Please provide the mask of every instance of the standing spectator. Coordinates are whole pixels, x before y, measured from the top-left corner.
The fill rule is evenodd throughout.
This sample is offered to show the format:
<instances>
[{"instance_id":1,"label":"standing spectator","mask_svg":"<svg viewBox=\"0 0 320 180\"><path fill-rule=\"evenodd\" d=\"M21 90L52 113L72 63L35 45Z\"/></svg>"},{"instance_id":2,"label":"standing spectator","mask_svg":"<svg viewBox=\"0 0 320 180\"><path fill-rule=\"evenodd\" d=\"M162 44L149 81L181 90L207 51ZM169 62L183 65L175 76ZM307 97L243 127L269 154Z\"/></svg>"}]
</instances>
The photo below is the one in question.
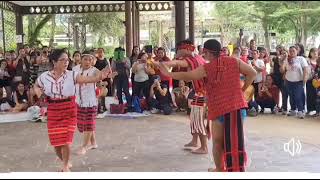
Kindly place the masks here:
<instances>
[{"instance_id":1,"label":"standing spectator","mask_svg":"<svg viewBox=\"0 0 320 180\"><path fill-rule=\"evenodd\" d=\"M305 52L304 45L300 43L296 43L298 44L295 44L295 48L297 49L297 56L301 56L305 58L306 56L305 57Z\"/></svg>"},{"instance_id":2,"label":"standing spectator","mask_svg":"<svg viewBox=\"0 0 320 180\"><path fill-rule=\"evenodd\" d=\"M248 58L249 52L247 47L243 46L241 49L241 55L240 59L246 63L248 64Z\"/></svg>"},{"instance_id":3,"label":"standing spectator","mask_svg":"<svg viewBox=\"0 0 320 180\"><path fill-rule=\"evenodd\" d=\"M138 57L137 62L134 63L132 67L132 73L134 73L135 74L134 79L134 83L135 85L133 91L133 96L138 96L141 100L141 92L143 92L143 94L147 100L149 97L150 89L148 88L149 86L149 78L146 66L147 66L146 62L147 62L148 55L145 53L143 52L138 55Z\"/></svg>"},{"instance_id":4,"label":"standing spectator","mask_svg":"<svg viewBox=\"0 0 320 180\"><path fill-rule=\"evenodd\" d=\"M230 56L230 52L228 48L229 47L223 47L221 50L221 56Z\"/></svg>"},{"instance_id":5,"label":"standing spectator","mask_svg":"<svg viewBox=\"0 0 320 180\"><path fill-rule=\"evenodd\" d=\"M138 46L134 46L132 50L132 53L129 59L130 59L131 66L133 66L134 63L138 61L138 56L140 51ZM134 78L135 74L133 71L131 74L131 78L132 90L136 89L135 88L135 82Z\"/></svg>"},{"instance_id":6,"label":"standing spectator","mask_svg":"<svg viewBox=\"0 0 320 180\"><path fill-rule=\"evenodd\" d=\"M289 94L290 100L291 110L289 114L287 115L291 116L295 116L296 115L296 111L298 108L298 117L303 120L305 116L304 111L304 104L305 100L304 85L306 84L308 77L308 64L305 58L301 56L298 56L297 51L297 50L293 45L289 50L289 56L282 67L282 72L286 72L285 77L287 81L287 86Z\"/></svg>"},{"instance_id":7,"label":"standing spectator","mask_svg":"<svg viewBox=\"0 0 320 180\"><path fill-rule=\"evenodd\" d=\"M253 60L253 51L257 50L256 43L257 42L253 39L251 40L250 41L249 47L248 58L249 60Z\"/></svg>"},{"instance_id":8,"label":"standing spectator","mask_svg":"<svg viewBox=\"0 0 320 180\"><path fill-rule=\"evenodd\" d=\"M12 100L12 94L11 83L10 83L12 79L12 76L9 74L7 61L5 60L1 60L0 63L1 63L0 66L0 89L3 90L1 89L5 88L7 99Z\"/></svg>"},{"instance_id":9,"label":"standing spectator","mask_svg":"<svg viewBox=\"0 0 320 180\"><path fill-rule=\"evenodd\" d=\"M203 56L203 49L202 45L198 45L197 47L198 53L198 55Z\"/></svg>"},{"instance_id":10,"label":"standing spectator","mask_svg":"<svg viewBox=\"0 0 320 180\"><path fill-rule=\"evenodd\" d=\"M14 80L15 83L22 81L23 84L27 86L28 86L29 82L30 71L29 73L30 65L29 60L27 54L26 54L24 49L20 49L19 51L19 55L14 63L16 70Z\"/></svg>"},{"instance_id":11,"label":"standing spectator","mask_svg":"<svg viewBox=\"0 0 320 180\"><path fill-rule=\"evenodd\" d=\"M81 53L79 51L75 51L73 54L73 55L69 64L68 70L72 70L72 68L80 64L81 62Z\"/></svg>"},{"instance_id":12,"label":"standing spectator","mask_svg":"<svg viewBox=\"0 0 320 180\"><path fill-rule=\"evenodd\" d=\"M38 52L38 54L41 56L38 56L37 61L37 65L39 66L38 73L38 77L44 72L51 70L53 68L53 64L51 62L50 64L49 57L49 52L44 50L43 49L42 53ZM45 47L44 49L46 49Z\"/></svg>"},{"instance_id":13,"label":"standing spectator","mask_svg":"<svg viewBox=\"0 0 320 180\"><path fill-rule=\"evenodd\" d=\"M307 105L307 109L308 115L312 116L316 114L316 106L317 92L312 83L313 79L314 79L316 74L315 73L317 65L318 55L317 48L312 48L309 53L308 59L307 60L309 67L309 78L306 85Z\"/></svg>"},{"instance_id":14,"label":"standing spectator","mask_svg":"<svg viewBox=\"0 0 320 180\"><path fill-rule=\"evenodd\" d=\"M288 95L288 93L287 89L285 85L284 76L285 73L281 72L281 67L283 64L286 57L286 53L287 53L284 48L285 47L279 46L276 49L276 55L272 60L271 67L272 65L273 70L272 75L274 84L280 89L282 97L282 106L283 107L279 108L279 112L283 112L283 114L287 114Z\"/></svg>"},{"instance_id":15,"label":"standing spectator","mask_svg":"<svg viewBox=\"0 0 320 180\"><path fill-rule=\"evenodd\" d=\"M129 111L132 105L132 99L129 90L129 83L130 71L130 67L131 67L129 58L126 58L125 55L125 51L123 48L119 47L120 48L116 48L114 52L115 55L114 60L112 64L112 70L116 72L117 72L117 74L115 78L115 83L117 90L117 95L119 102L119 104L124 104L123 100L122 95L124 92L129 109Z\"/></svg>"},{"instance_id":16,"label":"standing spectator","mask_svg":"<svg viewBox=\"0 0 320 180\"><path fill-rule=\"evenodd\" d=\"M239 58L241 57L241 48L239 47L234 47L232 54L232 57Z\"/></svg>"},{"instance_id":17,"label":"standing spectator","mask_svg":"<svg viewBox=\"0 0 320 180\"><path fill-rule=\"evenodd\" d=\"M254 93L255 99L256 100L258 95L259 89L259 85L263 80L263 72L265 69L265 65L263 60L261 59L259 59L259 52L258 50L254 50L253 53L253 60L252 64L253 68L257 71L257 75L255 80L254 81L255 95Z\"/></svg>"},{"instance_id":18,"label":"standing spectator","mask_svg":"<svg viewBox=\"0 0 320 180\"><path fill-rule=\"evenodd\" d=\"M95 65L96 68L101 71L102 70L105 68L111 68L111 66L109 62L105 57L104 50L103 48L98 48L97 53L96 59L97 58ZM102 81L107 83L99 83L99 85L103 85L104 84L106 86L99 86L102 88L107 88L108 90L108 96L112 96L112 80L111 78L107 78ZM100 113L104 113L102 112L106 111L105 103L105 98L106 97L102 96L100 97L99 98L98 112ZM91 54L95 56L96 54L94 49L93 48L90 52Z\"/></svg>"},{"instance_id":19,"label":"standing spectator","mask_svg":"<svg viewBox=\"0 0 320 180\"><path fill-rule=\"evenodd\" d=\"M105 56L105 52L103 48L98 48L97 51L97 60L95 66L97 69L101 71L102 69L107 68L111 68L111 64L110 64L109 60L107 60ZM112 96L112 80L111 78L107 78L102 81L106 81L108 83L107 87L108 91L108 96Z\"/></svg>"},{"instance_id":20,"label":"standing spectator","mask_svg":"<svg viewBox=\"0 0 320 180\"><path fill-rule=\"evenodd\" d=\"M170 58L167 57L166 52L164 48L160 47L161 48L158 48L157 52L158 54L156 58L155 57L155 61L160 62L166 62L171 61ZM168 85L166 86L169 87L171 79L171 78L166 76L161 73L159 69L157 69L156 72L156 74L160 76L161 80L162 85L163 84L164 84Z\"/></svg>"}]
</instances>

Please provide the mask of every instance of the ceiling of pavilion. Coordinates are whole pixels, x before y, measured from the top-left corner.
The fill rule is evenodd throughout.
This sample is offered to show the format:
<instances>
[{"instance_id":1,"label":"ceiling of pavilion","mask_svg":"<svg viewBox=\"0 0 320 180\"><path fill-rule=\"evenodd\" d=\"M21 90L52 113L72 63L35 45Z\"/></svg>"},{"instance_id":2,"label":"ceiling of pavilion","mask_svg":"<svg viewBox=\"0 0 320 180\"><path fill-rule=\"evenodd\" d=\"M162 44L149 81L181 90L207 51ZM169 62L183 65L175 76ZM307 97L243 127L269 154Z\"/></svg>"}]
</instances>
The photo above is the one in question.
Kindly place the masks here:
<instances>
[{"instance_id":1,"label":"ceiling of pavilion","mask_svg":"<svg viewBox=\"0 0 320 180\"><path fill-rule=\"evenodd\" d=\"M126 1L8 1L15 4L16 4L20 6L47 6L64 5L75 5L92 4L112 4L123 3ZM139 2L169 2L167 1L136 1Z\"/></svg>"}]
</instances>

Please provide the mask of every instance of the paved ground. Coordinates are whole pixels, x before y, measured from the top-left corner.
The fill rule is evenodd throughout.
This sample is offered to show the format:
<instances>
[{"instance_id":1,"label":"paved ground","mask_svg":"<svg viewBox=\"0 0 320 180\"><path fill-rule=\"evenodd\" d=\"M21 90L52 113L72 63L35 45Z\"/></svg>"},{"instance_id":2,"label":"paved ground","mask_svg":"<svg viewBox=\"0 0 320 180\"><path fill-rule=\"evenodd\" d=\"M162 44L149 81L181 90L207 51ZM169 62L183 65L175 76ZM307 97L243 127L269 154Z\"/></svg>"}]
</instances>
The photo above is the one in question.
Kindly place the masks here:
<instances>
[{"instance_id":1,"label":"paved ground","mask_svg":"<svg viewBox=\"0 0 320 180\"><path fill-rule=\"evenodd\" d=\"M185 117L181 115L163 116L160 115L146 118L136 119L104 119L98 120L97 127L97 136L99 149L90 151L86 156L81 156L72 155L72 160L74 167L72 170L76 172L85 172L89 171L96 172L170 172L174 171L181 172L205 172L209 166L209 160L208 155L194 155L189 152L182 149L183 145L190 140L188 121ZM251 161L247 171L254 172L320 172L320 140L319 135L320 119L310 119L300 120L293 118L285 118L282 116L265 115L255 118L249 118L245 123L246 138L247 142L246 145ZM57 163L52 163L56 160L52 148L48 143L46 124L40 124L25 122L0 124L0 172L55 172L59 167ZM292 138L296 138L300 140L302 144L302 149L300 154L293 157L283 150L284 143L288 142ZM73 150L74 152L80 143L80 135L76 132Z\"/></svg>"}]
</instances>

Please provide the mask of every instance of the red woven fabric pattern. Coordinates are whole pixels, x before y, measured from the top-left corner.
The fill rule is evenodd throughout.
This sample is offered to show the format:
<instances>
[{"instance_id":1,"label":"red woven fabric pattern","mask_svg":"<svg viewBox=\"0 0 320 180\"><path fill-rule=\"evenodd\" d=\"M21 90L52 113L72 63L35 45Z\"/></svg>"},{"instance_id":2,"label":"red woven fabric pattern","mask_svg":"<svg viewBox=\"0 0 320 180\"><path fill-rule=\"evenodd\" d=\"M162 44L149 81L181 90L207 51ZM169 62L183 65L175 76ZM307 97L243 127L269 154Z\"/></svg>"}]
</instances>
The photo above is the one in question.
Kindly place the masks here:
<instances>
[{"instance_id":1,"label":"red woven fabric pattern","mask_svg":"<svg viewBox=\"0 0 320 180\"><path fill-rule=\"evenodd\" d=\"M208 120L215 120L220 116L233 111L247 107L247 103L245 100L244 95L241 88L240 79L240 73L238 61L232 57L220 57L220 60L214 60L209 63L204 65L207 76L207 81L205 84L207 94L208 102Z\"/></svg>"},{"instance_id":2,"label":"red woven fabric pattern","mask_svg":"<svg viewBox=\"0 0 320 180\"><path fill-rule=\"evenodd\" d=\"M78 118L77 125L78 129L81 133L89 131L95 131L96 129L96 121L97 111L97 107L78 107L77 120Z\"/></svg>"},{"instance_id":3,"label":"red woven fabric pattern","mask_svg":"<svg viewBox=\"0 0 320 180\"><path fill-rule=\"evenodd\" d=\"M75 102L75 98L72 98L72 100L68 102L56 103L49 103L48 108L48 123L47 123L49 139L52 146L62 146L68 144L72 144L73 140L73 136L75 131L77 120L77 106Z\"/></svg>"}]
</instances>

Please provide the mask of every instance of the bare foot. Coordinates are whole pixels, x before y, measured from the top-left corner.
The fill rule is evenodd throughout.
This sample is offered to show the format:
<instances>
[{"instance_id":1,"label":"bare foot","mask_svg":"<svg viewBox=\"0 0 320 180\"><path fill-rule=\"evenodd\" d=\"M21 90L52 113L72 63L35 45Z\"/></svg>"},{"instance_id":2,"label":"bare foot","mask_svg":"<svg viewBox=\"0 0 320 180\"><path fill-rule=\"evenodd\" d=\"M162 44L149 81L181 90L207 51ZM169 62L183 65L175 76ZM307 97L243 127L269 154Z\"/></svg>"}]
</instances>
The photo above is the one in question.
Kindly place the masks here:
<instances>
[{"instance_id":1,"label":"bare foot","mask_svg":"<svg viewBox=\"0 0 320 180\"><path fill-rule=\"evenodd\" d=\"M56 163L59 161L63 163L63 161L59 158L57 157L55 161L56 161ZM68 165L69 168L72 168L73 166L71 162L69 162Z\"/></svg>"},{"instance_id":2,"label":"bare foot","mask_svg":"<svg viewBox=\"0 0 320 180\"><path fill-rule=\"evenodd\" d=\"M68 167L64 167L63 170L62 168L60 172L71 172L70 168Z\"/></svg>"},{"instance_id":3,"label":"bare foot","mask_svg":"<svg viewBox=\"0 0 320 180\"><path fill-rule=\"evenodd\" d=\"M95 149L99 148L98 147L98 145L96 144L92 145L91 145L87 147L88 150Z\"/></svg>"},{"instance_id":4,"label":"bare foot","mask_svg":"<svg viewBox=\"0 0 320 180\"><path fill-rule=\"evenodd\" d=\"M209 167L208 172L220 172L215 168L210 168Z\"/></svg>"},{"instance_id":5,"label":"bare foot","mask_svg":"<svg viewBox=\"0 0 320 180\"><path fill-rule=\"evenodd\" d=\"M77 155L85 155L87 150L86 148L82 147L78 150Z\"/></svg>"},{"instance_id":6,"label":"bare foot","mask_svg":"<svg viewBox=\"0 0 320 180\"><path fill-rule=\"evenodd\" d=\"M198 149L190 151L194 154L208 154L208 153L207 149L200 148Z\"/></svg>"},{"instance_id":7,"label":"bare foot","mask_svg":"<svg viewBox=\"0 0 320 180\"><path fill-rule=\"evenodd\" d=\"M189 143L184 145L184 147L188 148L191 147L198 147L197 143L191 142Z\"/></svg>"}]
</instances>

